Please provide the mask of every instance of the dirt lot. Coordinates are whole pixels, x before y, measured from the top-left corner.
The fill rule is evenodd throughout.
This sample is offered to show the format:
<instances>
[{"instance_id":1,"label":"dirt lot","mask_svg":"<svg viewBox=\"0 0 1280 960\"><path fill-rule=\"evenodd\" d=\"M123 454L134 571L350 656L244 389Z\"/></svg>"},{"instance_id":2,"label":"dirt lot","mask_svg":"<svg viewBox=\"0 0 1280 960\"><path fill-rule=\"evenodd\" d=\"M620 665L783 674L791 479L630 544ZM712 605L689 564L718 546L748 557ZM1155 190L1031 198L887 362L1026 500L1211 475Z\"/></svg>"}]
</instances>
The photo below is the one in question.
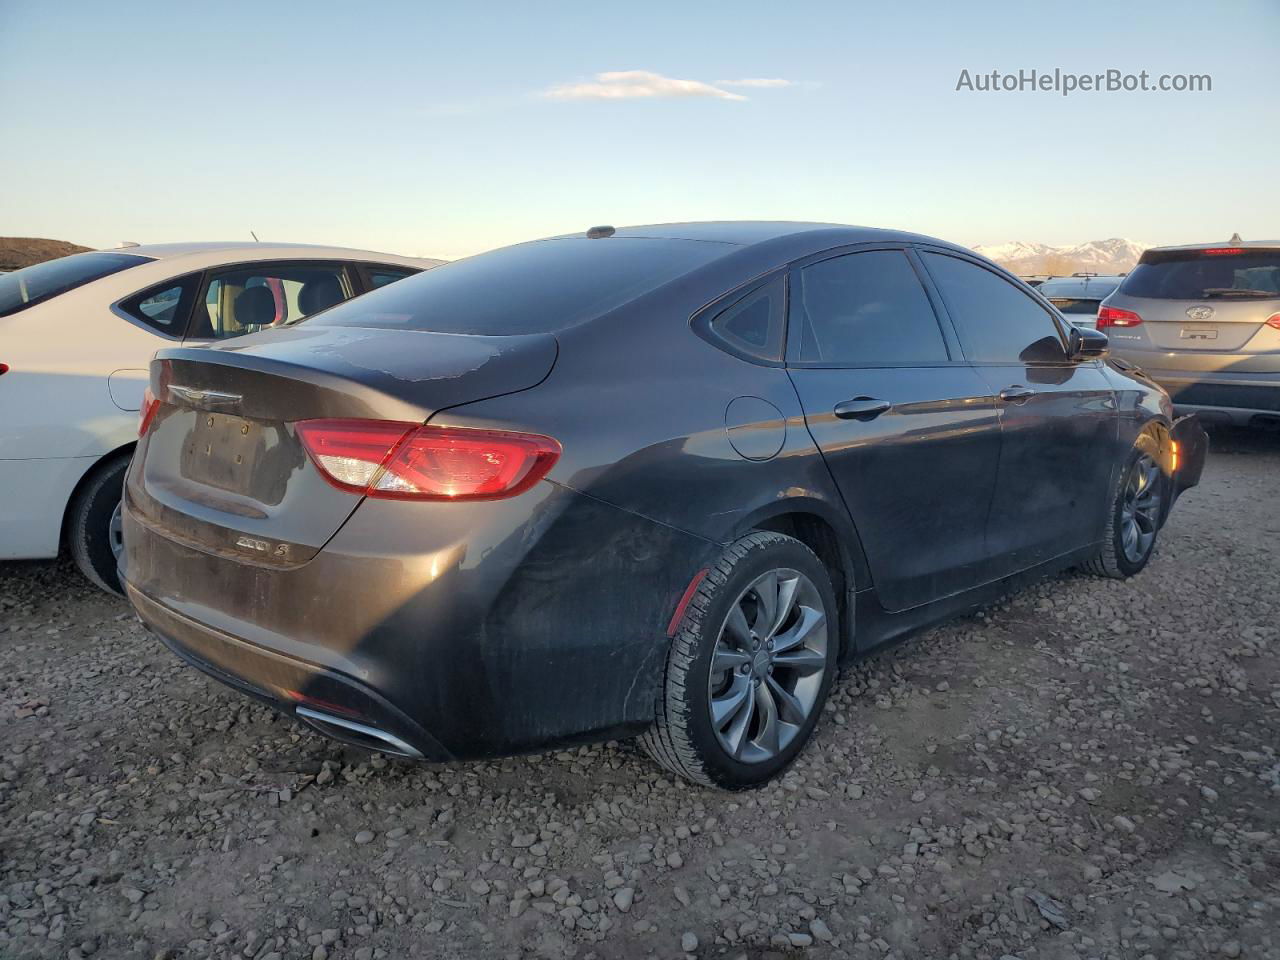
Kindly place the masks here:
<instances>
[{"instance_id":1,"label":"dirt lot","mask_svg":"<svg viewBox=\"0 0 1280 960\"><path fill-rule=\"evenodd\" d=\"M483 764L432 767L401 764L337 747L186 669L138 627L125 604L96 593L63 564L0 564L0 957L400 958L405 957L918 957L1049 958L1280 957L1280 444L1275 436L1219 432L1203 485L1181 501L1149 570L1128 584L1064 575L845 672L816 738L788 778L761 792L733 795L693 788L663 775L627 743Z\"/></svg>"}]
</instances>

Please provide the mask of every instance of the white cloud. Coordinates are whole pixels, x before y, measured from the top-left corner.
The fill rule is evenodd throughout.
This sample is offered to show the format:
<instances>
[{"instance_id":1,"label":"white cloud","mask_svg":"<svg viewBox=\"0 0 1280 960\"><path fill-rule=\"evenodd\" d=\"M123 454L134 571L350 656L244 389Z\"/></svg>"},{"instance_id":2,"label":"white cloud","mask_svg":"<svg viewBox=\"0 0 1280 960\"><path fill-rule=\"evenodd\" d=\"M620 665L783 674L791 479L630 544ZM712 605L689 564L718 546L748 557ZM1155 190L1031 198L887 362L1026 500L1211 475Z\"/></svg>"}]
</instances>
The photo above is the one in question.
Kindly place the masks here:
<instances>
[{"instance_id":1,"label":"white cloud","mask_svg":"<svg viewBox=\"0 0 1280 960\"><path fill-rule=\"evenodd\" d=\"M730 87L761 88L779 88L793 86L793 81L781 78L744 78L737 80L718 81L721 86Z\"/></svg>"},{"instance_id":2,"label":"white cloud","mask_svg":"<svg viewBox=\"0 0 1280 960\"><path fill-rule=\"evenodd\" d=\"M647 71L632 70L597 73L593 81L556 85L542 92L543 97L561 100L598 100L691 97L705 97L736 101L747 100L744 96L701 81L676 79Z\"/></svg>"}]
</instances>

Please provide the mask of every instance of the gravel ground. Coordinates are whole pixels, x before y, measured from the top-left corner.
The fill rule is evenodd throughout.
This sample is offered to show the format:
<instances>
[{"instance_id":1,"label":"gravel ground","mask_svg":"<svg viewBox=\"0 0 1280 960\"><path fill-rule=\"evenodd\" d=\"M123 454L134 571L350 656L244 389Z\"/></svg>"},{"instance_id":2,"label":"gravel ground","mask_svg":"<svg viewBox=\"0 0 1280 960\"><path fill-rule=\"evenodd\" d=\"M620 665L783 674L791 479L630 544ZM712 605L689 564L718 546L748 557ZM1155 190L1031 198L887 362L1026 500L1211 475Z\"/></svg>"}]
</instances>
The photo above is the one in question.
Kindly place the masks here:
<instances>
[{"instance_id":1,"label":"gravel ground","mask_svg":"<svg viewBox=\"0 0 1280 960\"><path fill-rule=\"evenodd\" d=\"M814 741L784 781L738 796L695 788L662 774L627 743L489 763L418 767L337 747L182 666L139 628L125 604L94 592L65 564L0 564L0 956L187 958L615 957L1124 958L1280 957L1280 625L1277 485L1280 443L1274 435L1219 432L1203 484L1180 502L1149 570L1126 584L1066 574L845 671Z\"/></svg>"}]
</instances>

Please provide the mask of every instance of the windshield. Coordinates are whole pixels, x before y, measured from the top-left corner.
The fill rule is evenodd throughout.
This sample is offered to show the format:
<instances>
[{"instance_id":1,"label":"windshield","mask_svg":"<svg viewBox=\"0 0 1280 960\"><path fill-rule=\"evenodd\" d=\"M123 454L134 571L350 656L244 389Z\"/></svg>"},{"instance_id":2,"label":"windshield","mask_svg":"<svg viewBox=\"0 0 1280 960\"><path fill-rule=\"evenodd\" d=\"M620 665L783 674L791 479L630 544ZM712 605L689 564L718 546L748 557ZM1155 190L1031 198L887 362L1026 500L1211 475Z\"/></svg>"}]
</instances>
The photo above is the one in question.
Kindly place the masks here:
<instances>
[{"instance_id":1,"label":"windshield","mask_svg":"<svg viewBox=\"0 0 1280 960\"><path fill-rule=\"evenodd\" d=\"M1237 248L1223 248L1203 251L1148 252L1124 281L1120 291L1129 297L1178 300L1223 299L1280 299L1280 250Z\"/></svg>"},{"instance_id":2,"label":"windshield","mask_svg":"<svg viewBox=\"0 0 1280 960\"><path fill-rule=\"evenodd\" d=\"M331 309L306 322L324 325L362 326L487 335L509 335L552 332L594 318L738 248L732 244L701 241L615 237L604 239L572 239L537 241L506 248L436 267Z\"/></svg>"},{"instance_id":3,"label":"windshield","mask_svg":"<svg viewBox=\"0 0 1280 960\"><path fill-rule=\"evenodd\" d=\"M9 315L90 282L139 264L149 262L150 258L129 254L105 252L88 252L65 257L30 266L8 274L0 275L0 316Z\"/></svg>"}]
</instances>

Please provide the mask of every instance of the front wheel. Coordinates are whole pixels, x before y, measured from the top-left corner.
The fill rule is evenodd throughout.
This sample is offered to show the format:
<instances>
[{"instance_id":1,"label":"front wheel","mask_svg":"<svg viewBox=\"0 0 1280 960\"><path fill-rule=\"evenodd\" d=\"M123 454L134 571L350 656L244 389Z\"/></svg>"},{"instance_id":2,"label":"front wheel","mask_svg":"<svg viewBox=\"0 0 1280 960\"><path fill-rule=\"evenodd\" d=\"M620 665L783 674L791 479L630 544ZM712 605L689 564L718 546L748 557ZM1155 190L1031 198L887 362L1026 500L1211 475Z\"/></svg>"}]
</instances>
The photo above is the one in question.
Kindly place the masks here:
<instances>
[{"instance_id":1,"label":"front wheel","mask_svg":"<svg viewBox=\"0 0 1280 960\"><path fill-rule=\"evenodd\" d=\"M839 641L835 598L828 572L817 556L798 540L776 533L761 532L747 535L730 546L700 584L669 652L664 685L658 701L654 726L640 741L659 764L693 782L739 790L764 783L793 762L813 731L835 675Z\"/></svg>"},{"instance_id":2,"label":"front wheel","mask_svg":"<svg viewBox=\"0 0 1280 960\"><path fill-rule=\"evenodd\" d=\"M1132 576L1144 569L1152 556L1162 521L1170 484L1159 462L1159 444L1150 434L1142 434L1128 457L1112 497L1103 542L1097 555L1082 566L1085 570L1099 576L1120 579Z\"/></svg>"}]
</instances>

